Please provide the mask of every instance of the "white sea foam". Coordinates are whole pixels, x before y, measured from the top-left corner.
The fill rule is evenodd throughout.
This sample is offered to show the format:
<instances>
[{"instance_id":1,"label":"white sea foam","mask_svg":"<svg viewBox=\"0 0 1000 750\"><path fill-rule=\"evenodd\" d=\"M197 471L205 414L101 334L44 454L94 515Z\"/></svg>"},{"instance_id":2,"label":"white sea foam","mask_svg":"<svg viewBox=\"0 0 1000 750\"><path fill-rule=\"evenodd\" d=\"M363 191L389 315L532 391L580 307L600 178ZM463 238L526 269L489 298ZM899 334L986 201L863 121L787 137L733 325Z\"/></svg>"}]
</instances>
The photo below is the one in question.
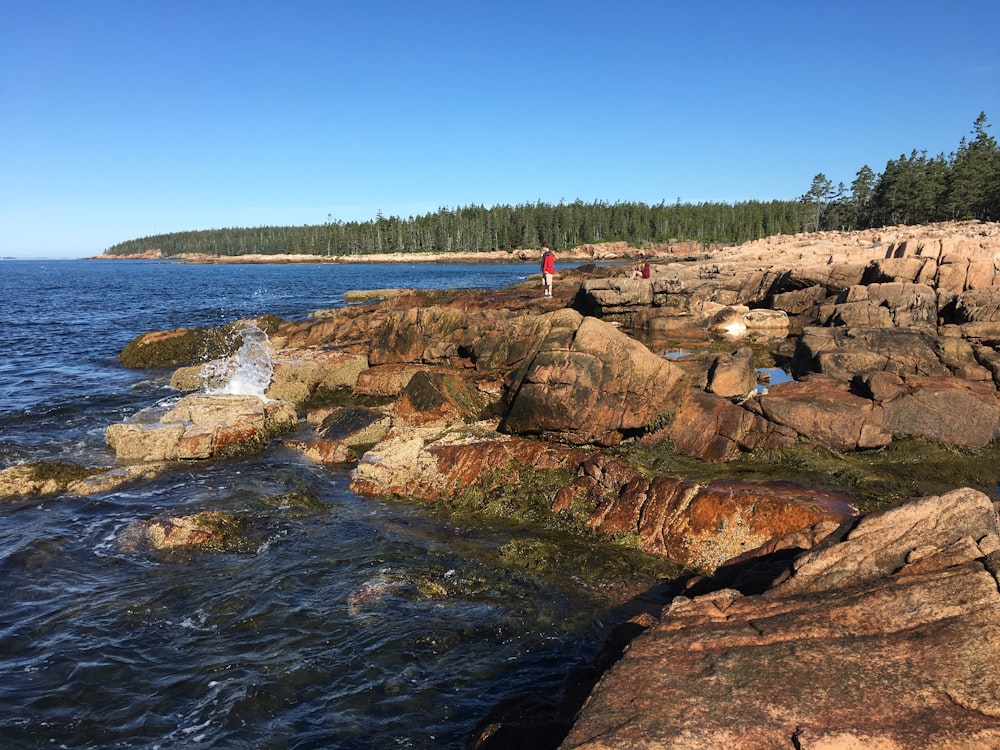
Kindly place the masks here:
<instances>
[{"instance_id":1,"label":"white sea foam","mask_svg":"<svg viewBox=\"0 0 1000 750\"><path fill-rule=\"evenodd\" d=\"M233 359L222 363L207 363L202 370L202 375L207 380L223 381L222 385L207 390L211 394L249 395L264 398L273 373L273 364L271 358L267 334L254 324L240 331L243 342Z\"/></svg>"}]
</instances>

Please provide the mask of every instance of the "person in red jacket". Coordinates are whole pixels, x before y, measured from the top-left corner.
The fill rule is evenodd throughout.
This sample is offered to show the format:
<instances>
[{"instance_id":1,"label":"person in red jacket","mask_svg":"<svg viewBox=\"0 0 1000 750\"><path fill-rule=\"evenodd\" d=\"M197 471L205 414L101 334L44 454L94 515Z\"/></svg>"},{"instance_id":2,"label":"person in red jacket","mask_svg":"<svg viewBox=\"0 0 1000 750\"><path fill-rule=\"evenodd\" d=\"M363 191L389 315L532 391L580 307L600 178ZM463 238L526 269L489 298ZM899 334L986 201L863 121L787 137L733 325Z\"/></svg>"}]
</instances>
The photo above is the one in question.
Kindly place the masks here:
<instances>
[{"instance_id":1,"label":"person in red jacket","mask_svg":"<svg viewBox=\"0 0 1000 750\"><path fill-rule=\"evenodd\" d=\"M544 297L552 297L552 286L554 274L554 254L544 242L542 248L541 270L543 283Z\"/></svg>"}]
</instances>

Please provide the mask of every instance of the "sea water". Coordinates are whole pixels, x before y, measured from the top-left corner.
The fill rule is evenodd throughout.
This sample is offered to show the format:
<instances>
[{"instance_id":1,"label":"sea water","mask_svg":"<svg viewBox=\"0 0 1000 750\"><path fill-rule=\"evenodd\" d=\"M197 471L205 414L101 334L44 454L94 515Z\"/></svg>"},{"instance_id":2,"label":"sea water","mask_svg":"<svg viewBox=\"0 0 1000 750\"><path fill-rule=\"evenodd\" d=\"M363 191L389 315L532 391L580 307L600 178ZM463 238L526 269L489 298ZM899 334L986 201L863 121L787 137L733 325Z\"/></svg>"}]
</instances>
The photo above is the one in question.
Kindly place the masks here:
<instances>
[{"instance_id":1,"label":"sea water","mask_svg":"<svg viewBox=\"0 0 1000 750\"><path fill-rule=\"evenodd\" d=\"M0 505L0 746L10 748L457 748L494 703L527 690L553 694L566 670L592 659L611 601L579 584L572 569L538 572L515 565L506 547L532 530L453 518L427 505L359 497L350 491L346 471L330 471L278 446L246 460L186 463L163 477L90 497L54 497ZM177 396L169 387L170 371L129 371L115 357L134 336L150 330L217 325L266 313L302 320L313 310L338 306L349 289L387 287L498 287L536 271L531 265L202 266L150 261L0 261L0 328L7 339L0 360L0 468L35 459L110 466L115 460L104 444L104 428ZM120 543L120 533L134 521L215 509L247 520L247 547L230 553L141 551ZM240 388L259 389L261 370ZM246 356L262 342L251 331Z\"/></svg>"}]
</instances>

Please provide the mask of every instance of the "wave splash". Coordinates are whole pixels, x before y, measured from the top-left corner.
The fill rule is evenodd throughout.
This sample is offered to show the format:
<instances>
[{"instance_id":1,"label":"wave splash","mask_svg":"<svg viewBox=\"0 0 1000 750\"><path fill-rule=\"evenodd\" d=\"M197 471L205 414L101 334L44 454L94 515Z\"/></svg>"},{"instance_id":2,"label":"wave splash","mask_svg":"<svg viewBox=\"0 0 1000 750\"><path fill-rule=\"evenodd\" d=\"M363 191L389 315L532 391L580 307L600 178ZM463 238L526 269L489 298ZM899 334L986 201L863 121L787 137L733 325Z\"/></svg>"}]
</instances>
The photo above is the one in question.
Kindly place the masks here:
<instances>
[{"instance_id":1,"label":"wave splash","mask_svg":"<svg viewBox=\"0 0 1000 750\"><path fill-rule=\"evenodd\" d=\"M224 394L257 396L263 399L272 379L273 365L270 353L268 336L265 331L254 324L238 331L243 343L232 359L207 363L202 367L201 375L205 382L221 384L207 389L210 394Z\"/></svg>"}]
</instances>

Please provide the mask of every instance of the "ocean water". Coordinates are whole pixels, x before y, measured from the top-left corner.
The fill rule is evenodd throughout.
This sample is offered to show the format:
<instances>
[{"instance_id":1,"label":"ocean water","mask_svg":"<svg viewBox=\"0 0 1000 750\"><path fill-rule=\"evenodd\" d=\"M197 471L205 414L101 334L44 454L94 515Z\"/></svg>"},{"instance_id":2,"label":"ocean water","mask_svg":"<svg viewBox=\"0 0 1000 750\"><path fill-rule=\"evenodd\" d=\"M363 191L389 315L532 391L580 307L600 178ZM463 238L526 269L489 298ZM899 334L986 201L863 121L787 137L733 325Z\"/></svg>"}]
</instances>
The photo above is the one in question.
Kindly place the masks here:
<instances>
[{"instance_id":1,"label":"ocean water","mask_svg":"<svg viewBox=\"0 0 1000 750\"><path fill-rule=\"evenodd\" d=\"M512 564L511 540L533 541L531 530L452 518L427 505L359 497L349 490L347 473L325 469L277 446L254 459L186 465L164 477L93 497L59 497L0 505L0 747L9 748L458 748L493 704L528 689L552 694L567 670L592 658L612 603L562 570L537 572ZM342 304L345 290L384 287L499 287L535 272L535 265L202 266L150 261L0 261L0 324L7 341L0 359L0 468L40 458L109 466L115 460L104 445L104 428L171 397L168 371L128 371L115 356L136 335L151 330L218 324L264 313L302 320L310 311ZM180 515L211 508L236 513L248 520L248 546L236 553L154 553L129 549L118 536L131 523L166 513Z\"/></svg>"}]
</instances>

